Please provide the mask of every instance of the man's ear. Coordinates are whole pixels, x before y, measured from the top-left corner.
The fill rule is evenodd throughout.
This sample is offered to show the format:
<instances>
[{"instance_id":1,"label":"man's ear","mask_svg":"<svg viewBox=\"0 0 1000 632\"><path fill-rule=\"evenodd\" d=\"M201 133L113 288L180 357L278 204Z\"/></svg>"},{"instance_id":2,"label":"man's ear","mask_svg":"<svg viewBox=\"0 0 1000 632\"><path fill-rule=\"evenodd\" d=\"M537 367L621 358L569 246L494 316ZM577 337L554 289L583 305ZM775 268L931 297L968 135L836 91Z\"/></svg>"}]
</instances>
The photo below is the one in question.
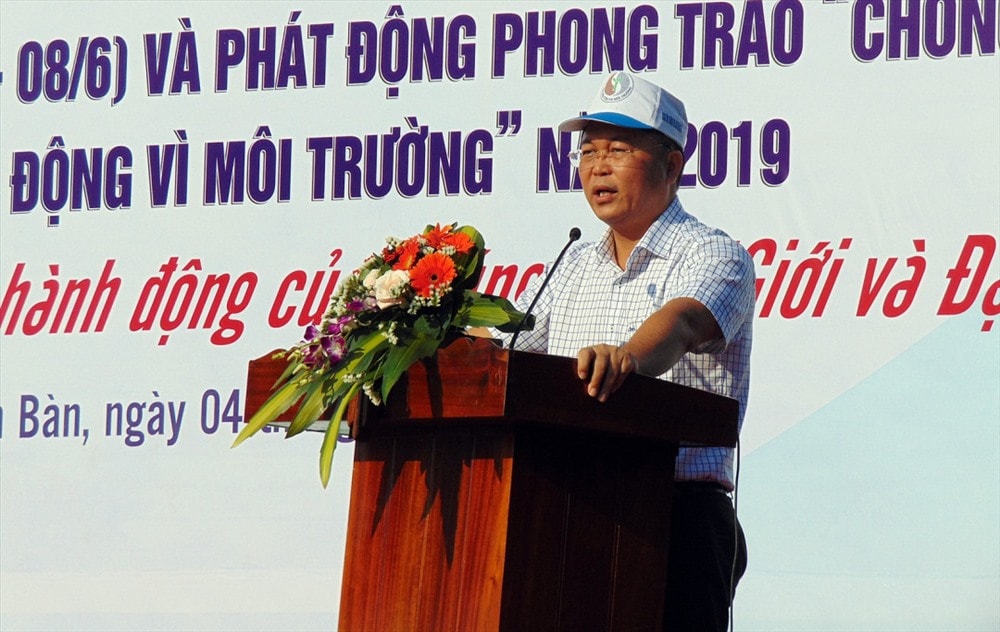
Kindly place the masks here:
<instances>
[{"instance_id":1,"label":"man's ear","mask_svg":"<svg viewBox=\"0 0 1000 632\"><path fill-rule=\"evenodd\" d=\"M666 167L665 172L666 180L679 188L680 179L683 171L684 163L683 153L680 151L670 151L666 157Z\"/></svg>"}]
</instances>

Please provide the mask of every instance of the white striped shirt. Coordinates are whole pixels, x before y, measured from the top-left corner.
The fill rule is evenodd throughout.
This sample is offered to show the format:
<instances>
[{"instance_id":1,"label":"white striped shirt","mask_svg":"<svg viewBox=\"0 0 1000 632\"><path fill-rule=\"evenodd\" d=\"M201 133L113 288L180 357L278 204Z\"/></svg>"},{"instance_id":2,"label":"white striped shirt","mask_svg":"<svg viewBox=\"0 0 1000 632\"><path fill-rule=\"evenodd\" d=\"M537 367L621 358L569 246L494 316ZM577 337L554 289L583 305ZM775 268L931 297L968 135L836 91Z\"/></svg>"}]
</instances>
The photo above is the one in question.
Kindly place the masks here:
<instances>
[{"instance_id":1,"label":"white striped shirt","mask_svg":"<svg viewBox=\"0 0 1000 632\"><path fill-rule=\"evenodd\" d=\"M658 378L736 398L739 402L739 423L741 428L748 395L755 288L754 264L745 249L723 232L706 226L684 211L677 198L653 223L631 253L624 271L616 264L610 228L601 241L571 247L535 307L535 329L520 333L516 348L575 358L582 347L603 343L620 346L629 340L645 319L671 299L691 297L709 308L724 335L685 355L670 369ZM679 481L717 481L730 491L733 487L733 449L681 447L677 458L675 479ZM525 310L537 292L544 275L537 276L517 301L517 308Z\"/></svg>"}]
</instances>

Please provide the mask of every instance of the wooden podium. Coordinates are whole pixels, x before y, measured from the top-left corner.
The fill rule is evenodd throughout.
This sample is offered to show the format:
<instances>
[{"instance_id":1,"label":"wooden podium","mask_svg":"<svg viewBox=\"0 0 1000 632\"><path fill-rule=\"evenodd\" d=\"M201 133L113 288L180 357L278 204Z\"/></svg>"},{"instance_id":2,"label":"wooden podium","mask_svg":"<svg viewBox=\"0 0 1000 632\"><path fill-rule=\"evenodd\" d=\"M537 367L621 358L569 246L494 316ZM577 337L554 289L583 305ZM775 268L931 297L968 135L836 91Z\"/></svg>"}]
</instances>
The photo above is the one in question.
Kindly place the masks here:
<instances>
[{"instance_id":1,"label":"wooden podium","mask_svg":"<svg viewBox=\"0 0 1000 632\"><path fill-rule=\"evenodd\" d=\"M605 404L588 397L575 373L575 360L500 349L490 341L461 338L411 368L383 407L375 407L362 397L352 416L352 433L356 439L339 627L343 632L398 630L659 630L662 625L674 461L679 442L729 446L736 444L738 405L735 400L635 374ZM250 384L247 416L262 402L275 377L273 370L262 394Z\"/></svg>"}]
</instances>

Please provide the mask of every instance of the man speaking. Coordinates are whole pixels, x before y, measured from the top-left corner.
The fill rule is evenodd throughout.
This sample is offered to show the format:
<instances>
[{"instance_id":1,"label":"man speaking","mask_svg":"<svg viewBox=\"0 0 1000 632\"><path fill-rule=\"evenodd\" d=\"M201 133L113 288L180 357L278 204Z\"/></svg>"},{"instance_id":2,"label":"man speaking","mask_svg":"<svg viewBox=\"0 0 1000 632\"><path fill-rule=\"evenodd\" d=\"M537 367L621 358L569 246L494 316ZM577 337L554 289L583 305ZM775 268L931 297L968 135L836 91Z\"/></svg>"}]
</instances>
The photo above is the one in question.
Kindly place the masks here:
<instances>
[{"instance_id":1,"label":"man speaking","mask_svg":"<svg viewBox=\"0 0 1000 632\"><path fill-rule=\"evenodd\" d=\"M628 73L616 72L605 80L586 114L562 122L560 131L580 131L579 148L570 153L592 211L608 228L599 242L573 245L545 288L538 279L517 299L522 311L535 300L536 326L516 340L517 349L578 358L578 370L589 394L602 402L611 397L631 372L644 374L738 399L740 426L746 409L755 293L754 265L746 250L722 231L706 226L685 211L676 195L684 164L687 118L683 103L661 87ZM726 630L734 588L746 568L746 546L729 493L734 490L734 454L731 448L681 447L677 455L666 602L666 629Z\"/></svg>"}]
</instances>

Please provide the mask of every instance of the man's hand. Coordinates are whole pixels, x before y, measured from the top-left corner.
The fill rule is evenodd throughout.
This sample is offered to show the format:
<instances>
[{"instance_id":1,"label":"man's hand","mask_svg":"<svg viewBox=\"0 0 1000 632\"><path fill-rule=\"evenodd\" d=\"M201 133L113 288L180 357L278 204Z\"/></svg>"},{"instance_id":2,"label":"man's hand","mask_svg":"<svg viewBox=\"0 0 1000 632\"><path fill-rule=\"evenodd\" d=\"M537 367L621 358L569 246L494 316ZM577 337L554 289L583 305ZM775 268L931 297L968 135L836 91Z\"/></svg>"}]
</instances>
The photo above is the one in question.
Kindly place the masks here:
<instances>
[{"instance_id":1,"label":"man's hand","mask_svg":"<svg viewBox=\"0 0 1000 632\"><path fill-rule=\"evenodd\" d=\"M630 352L621 347L605 344L600 344L581 349L578 354L578 377L582 380L588 380L587 391L590 396L595 397L601 402L605 402L611 394L621 386L628 374L636 372L638 368L638 361Z\"/></svg>"},{"instance_id":2,"label":"man's hand","mask_svg":"<svg viewBox=\"0 0 1000 632\"><path fill-rule=\"evenodd\" d=\"M603 402L620 387L629 373L640 373L651 376L661 375L671 367L686 353L695 349L698 345L722 337L722 332L711 312L697 300L683 297L671 300L647 318L632 337L622 346L599 344L581 349L578 354L578 375L581 380L589 380L587 387L588 394Z\"/></svg>"}]
</instances>

